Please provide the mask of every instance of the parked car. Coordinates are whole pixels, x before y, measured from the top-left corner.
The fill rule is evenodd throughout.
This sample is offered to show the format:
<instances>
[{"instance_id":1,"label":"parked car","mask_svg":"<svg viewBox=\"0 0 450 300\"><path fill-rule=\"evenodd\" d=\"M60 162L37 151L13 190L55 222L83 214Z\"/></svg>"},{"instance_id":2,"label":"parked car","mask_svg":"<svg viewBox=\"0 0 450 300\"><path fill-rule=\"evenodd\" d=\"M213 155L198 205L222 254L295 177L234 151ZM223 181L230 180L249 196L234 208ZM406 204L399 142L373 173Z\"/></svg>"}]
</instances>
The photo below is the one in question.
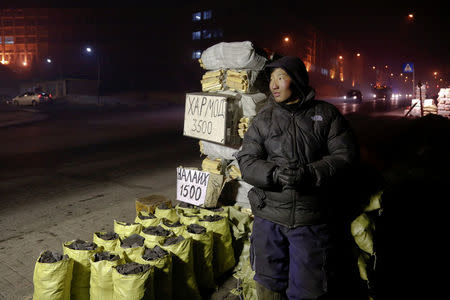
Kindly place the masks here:
<instances>
[{"instance_id":1,"label":"parked car","mask_svg":"<svg viewBox=\"0 0 450 300\"><path fill-rule=\"evenodd\" d=\"M19 95L10 100L11 104L16 105L29 105L36 106L42 104L51 104L53 100L52 99L52 95L45 92L37 92L39 93L31 92L26 92L24 93Z\"/></svg>"},{"instance_id":2,"label":"parked car","mask_svg":"<svg viewBox=\"0 0 450 300\"><path fill-rule=\"evenodd\" d=\"M347 100L345 101L350 101L354 102L361 103L363 98L360 90L352 89L353 90L349 90L344 97Z\"/></svg>"}]
</instances>

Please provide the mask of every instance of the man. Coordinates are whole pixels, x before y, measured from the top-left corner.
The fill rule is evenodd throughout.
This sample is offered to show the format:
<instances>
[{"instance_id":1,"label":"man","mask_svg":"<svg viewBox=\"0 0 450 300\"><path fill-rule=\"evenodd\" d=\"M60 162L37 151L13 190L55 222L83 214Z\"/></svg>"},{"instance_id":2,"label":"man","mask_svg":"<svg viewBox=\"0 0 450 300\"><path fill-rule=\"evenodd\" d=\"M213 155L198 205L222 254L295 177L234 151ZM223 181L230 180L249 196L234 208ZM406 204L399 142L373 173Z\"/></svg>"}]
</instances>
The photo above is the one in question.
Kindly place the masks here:
<instances>
[{"instance_id":1,"label":"man","mask_svg":"<svg viewBox=\"0 0 450 300\"><path fill-rule=\"evenodd\" d=\"M270 76L270 89L272 96L269 102L253 120L249 129L245 134L241 151L236 154L244 180L253 186L248 195L252 211L255 217L251 239L251 261L255 274L259 299L310 299L316 299L327 295L328 281L332 271L329 262L334 243L329 222L333 204L327 193L327 187L332 180L352 165L358 157L358 149L354 136L345 119L334 106L323 101L314 100L315 92L309 85L309 77L304 64L299 58L286 56L269 64L266 69Z\"/></svg>"}]
</instances>

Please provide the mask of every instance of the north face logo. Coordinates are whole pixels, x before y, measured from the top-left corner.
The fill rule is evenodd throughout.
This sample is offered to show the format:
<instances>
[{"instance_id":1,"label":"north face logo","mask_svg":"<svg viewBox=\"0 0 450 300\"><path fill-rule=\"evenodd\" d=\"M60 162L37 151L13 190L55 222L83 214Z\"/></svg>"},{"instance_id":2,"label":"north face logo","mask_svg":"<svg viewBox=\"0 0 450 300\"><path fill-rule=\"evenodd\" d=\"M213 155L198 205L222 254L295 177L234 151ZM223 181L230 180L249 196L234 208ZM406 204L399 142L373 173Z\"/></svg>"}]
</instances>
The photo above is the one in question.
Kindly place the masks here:
<instances>
[{"instance_id":1,"label":"north face logo","mask_svg":"<svg viewBox=\"0 0 450 300\"><path fill-rule=\"evenodd\" d=\"M314 121L323 121L323 117L320 115L315 115L310 118Z\"/></svg>"}]
</instances>

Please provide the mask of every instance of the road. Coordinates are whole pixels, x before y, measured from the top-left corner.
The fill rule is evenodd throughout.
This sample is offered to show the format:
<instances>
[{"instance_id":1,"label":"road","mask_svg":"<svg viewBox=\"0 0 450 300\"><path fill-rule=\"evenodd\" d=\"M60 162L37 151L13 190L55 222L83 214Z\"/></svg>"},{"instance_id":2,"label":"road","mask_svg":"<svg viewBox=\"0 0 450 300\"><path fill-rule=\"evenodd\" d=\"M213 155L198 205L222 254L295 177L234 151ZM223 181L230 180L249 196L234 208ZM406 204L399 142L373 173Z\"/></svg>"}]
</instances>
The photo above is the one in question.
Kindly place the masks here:
<instances>
[{"instance_id":1,"label":"road","mask_svg":"<svg viewBox=\"0 0 450 300\"><path fill-rule=\"evenodd\" d=\"M175 193L175 168L180 165L201 167L201 159L197 140L182 136L184 107L173 105L162 105L144 109L124 108L72 108L63 106L39 111L48 115L46 120L31 124L0 129L0 229L0 299L23 299L32 294L32 277L35 261L41 251L47 249L61 251L61 242L78 238L90 240L94 231L112 230L113 220L132 221L135 215L134 202L136 198L153 194L162 194L173 200ZM372 101L360 105L343 103L338 99L330 101L346 114L381 114L401 108L401 103L388 105Z\"/></svg>"}]
</instances>

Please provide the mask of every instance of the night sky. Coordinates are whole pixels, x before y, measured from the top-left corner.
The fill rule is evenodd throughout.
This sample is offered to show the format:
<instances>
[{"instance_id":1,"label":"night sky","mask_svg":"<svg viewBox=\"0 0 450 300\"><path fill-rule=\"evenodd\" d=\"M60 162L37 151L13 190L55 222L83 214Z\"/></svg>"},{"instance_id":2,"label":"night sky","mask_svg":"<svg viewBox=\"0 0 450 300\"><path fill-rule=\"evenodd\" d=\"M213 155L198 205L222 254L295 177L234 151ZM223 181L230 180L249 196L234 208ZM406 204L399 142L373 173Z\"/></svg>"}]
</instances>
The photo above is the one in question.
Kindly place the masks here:
<instances>
[{"instance_id":1,"label":"night sky","mask_svg":"<svg viewBox=\"0 0 450 300\"><path fill-rule=\"evenodd\" d=\"M429 80L436 70L445 81L450 82L450 15L444 1L427 1L418 6L411 1L407 3L397 2L338 1L334 3L327 1L257 1L253 0L241 1L232 0L224 1L172 1L160 2L152 1L150 7L147 1L137 1L129 0L126 7L115 6L110 3L104 9L97 7L93 12L110 23L103 26L105 37L97 36L100 42L109 43L110 48L105 56L106 65L110 62L109 68L105 66L104 76L119 77L130 72L146 74L170 67L174 70L173 74L167 71L160 77L169 76L177 78L184 75L169 64L178 65L190 60L188 55L183 57L183 51L189 54L189 47L183 48L185 43L191 43L190 37L189 18L194 9L205 10L213 6L219 9L243 9L248 17L239 25L244 33L248 29L250 39L260 23L268 24L273 29L266 39L273 41L279 37L270 36L280 28L280 34L298 19L308 21L322 31L342 41L346 50L360 52L367 64L380 66L389 65L394 73L400 73L402 64L413 61L416 68L416 79ZM135 23L142 24L138 32L134 32ZM407 17L409 13L414 13L414 20L410 21ZM122 74L114 75L115 70L120 70L124 66ZM78 57L66 60L74 60L74 64L79 64ZM187 18L187 23L179 22L182 18ZM76 41L82 43L88 43L88 33L85 41ZM70 39L72 35L65 35L64 39ZM231 39L225 33L225 41ZM150 38L141 40L146 34ZM117 54L113 53L113 48L117 50Z\"/></svg>"}]
</instances>

